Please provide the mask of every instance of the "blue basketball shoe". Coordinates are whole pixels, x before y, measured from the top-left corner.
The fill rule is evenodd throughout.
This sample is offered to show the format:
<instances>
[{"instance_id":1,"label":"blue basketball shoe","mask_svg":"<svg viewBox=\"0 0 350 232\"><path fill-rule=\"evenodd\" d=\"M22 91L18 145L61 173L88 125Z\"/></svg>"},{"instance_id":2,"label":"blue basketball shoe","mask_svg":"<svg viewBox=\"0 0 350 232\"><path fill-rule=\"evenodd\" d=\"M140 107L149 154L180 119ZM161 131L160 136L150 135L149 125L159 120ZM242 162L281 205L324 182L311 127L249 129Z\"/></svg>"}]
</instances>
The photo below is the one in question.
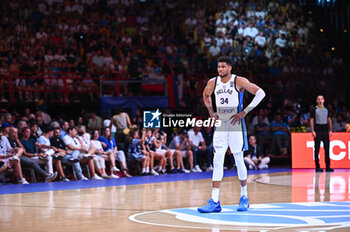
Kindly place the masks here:
<instances>
[{"instance_id":1,"label":"blue basketball shoe","mask_svg":"<svg viewBox=\"0 0 350 232\"><path fill-rule=\"evenodd\" d=\"M214 202L212 198L208 201L208 204L202 207L199 207L197 210L201 213L208 213L217 212L221 212L221 210L222 210L220 205L220 201L219 201L216 203Z\"/></svg>"},{"instance_id":2,"label":"blue basketball shoe","mask_svg":"<svg viewBox=\"0 0 350 232\"><path fill-rule=\"evenodd\" d=\"M237 211L247 211L249 207L249 201L247 197L245 196L241 196L238 208L237 207Z\"/></svg>"}]
</instances>

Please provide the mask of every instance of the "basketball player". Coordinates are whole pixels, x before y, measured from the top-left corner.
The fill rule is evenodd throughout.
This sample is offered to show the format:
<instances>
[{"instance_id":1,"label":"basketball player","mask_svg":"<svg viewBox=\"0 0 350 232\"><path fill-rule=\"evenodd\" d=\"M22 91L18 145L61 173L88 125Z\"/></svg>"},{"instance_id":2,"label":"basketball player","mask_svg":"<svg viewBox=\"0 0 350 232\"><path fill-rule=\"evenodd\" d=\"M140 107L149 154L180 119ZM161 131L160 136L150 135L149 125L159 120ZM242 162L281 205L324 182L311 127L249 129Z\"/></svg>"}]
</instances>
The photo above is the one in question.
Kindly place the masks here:
<instances>
[{"instance_id":1,"label":"basketball player","mask_svg":"<svg viewBox=\"0 0 350 232\"><path fill-rule=\"evenodd\" d=\"M247 211L249 207L249 201L247 197L247 171L244 163L243 152L248 148L245 125L244 116L261 102L265 95L265 93L261 88L254 84L249 82L246 78L231 74L232 66L231 58L223 56L218 59L218 64L217 68L219 76L209 80L203 92L203 99L211 117L217 119L221 120L221 126L215 129L213 138L214 154L214 167L212 179L212 196L208 204L197 209L200 213L220 212L221 210L219 199L220 184L223 177L223 167L225 154L229 146L234 157L237 168L238 177L240 181L241 189L241 195L239 205L237 211ZM242 105L244 89L255 95L251 103L243 110ZM217 111L214 112L210 95L214 92Z\"/></svg>"}]
</instances>

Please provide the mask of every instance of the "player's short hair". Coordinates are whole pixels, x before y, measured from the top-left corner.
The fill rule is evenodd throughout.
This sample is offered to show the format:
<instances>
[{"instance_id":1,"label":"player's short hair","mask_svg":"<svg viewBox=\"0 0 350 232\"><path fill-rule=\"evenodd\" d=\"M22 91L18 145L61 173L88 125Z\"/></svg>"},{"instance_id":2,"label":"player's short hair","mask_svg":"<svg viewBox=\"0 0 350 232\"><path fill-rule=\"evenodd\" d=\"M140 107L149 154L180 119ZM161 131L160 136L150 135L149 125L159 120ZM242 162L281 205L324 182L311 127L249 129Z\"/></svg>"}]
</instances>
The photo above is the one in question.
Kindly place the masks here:
<instances>
[{"instance_id":1,"label":"player's short hair","mask_svg":"<svg viewBox=\"0 0 350 232\"><path fill-rule=\"evenodd\" d=\"M318 94L316 97L316 99L321 96L324 98L325 98L323 94Z\"/></svg>"},{"instance_id":2,"label":"player's short hair","mask_svg":"<svg viewBox=\"0 0 350 232\"><path fill-rule=\"evenodd\" d=\"M230 58L227 56L222 56L218 58L218 64L220 62L224 62L228 64L228 65L232 67L232 62L231 58Z\"/></svg>"}]
</instances>

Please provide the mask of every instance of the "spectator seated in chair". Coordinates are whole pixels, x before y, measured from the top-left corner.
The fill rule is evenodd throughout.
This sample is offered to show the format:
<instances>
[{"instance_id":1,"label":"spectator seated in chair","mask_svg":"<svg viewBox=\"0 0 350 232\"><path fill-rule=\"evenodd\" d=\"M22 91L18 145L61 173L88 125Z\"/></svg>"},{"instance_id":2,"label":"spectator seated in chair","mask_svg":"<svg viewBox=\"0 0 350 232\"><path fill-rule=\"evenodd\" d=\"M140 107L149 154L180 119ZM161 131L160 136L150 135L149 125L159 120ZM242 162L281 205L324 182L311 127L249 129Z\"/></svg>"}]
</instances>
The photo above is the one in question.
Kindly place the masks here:
<instances>
[{"instance_id":1,"label":"spectator seated in chair","mask_svg":"<svg viewBox=\"0 0 350 232\"><path fill-rule=\"evenodd\" d=\"M249 138L249 147L247 151L245 151L245 155L244 160L247 167L247 169L267 169L268 167L268 163L270 162L270 158L262 155L261 147L258 146L256 142L256 137L253 135L252 134Z\"/></svg>"},{"instance_id":2,"label":"spectator seated in chair","mask_svg":"<svg viewBox=\"0 0 350 232\"><path fill-rule=\"evenodd\" d=\"M2 127L0 127L0 173L5 171L8 168L14 167L14 168L19 180L18 183L21 184L28 184L24 177L23 179L22 171L20 163L20 158L19 158L22 154L24 149L20 148L12 148L7 138L3 135L2 131Z\"/></svg>"}]
</instances>

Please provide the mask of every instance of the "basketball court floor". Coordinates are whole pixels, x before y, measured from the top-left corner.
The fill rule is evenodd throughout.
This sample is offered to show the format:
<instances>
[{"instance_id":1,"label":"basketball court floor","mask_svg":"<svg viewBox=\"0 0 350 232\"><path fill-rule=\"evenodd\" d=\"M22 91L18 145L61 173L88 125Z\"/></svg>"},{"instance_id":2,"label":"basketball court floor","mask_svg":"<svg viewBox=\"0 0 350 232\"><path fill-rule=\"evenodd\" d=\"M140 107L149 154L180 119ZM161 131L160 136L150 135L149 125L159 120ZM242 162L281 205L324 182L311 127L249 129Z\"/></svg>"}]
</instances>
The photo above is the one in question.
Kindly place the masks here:
<instances>
[{"instance_id":1,"label":"basketball court floor","mask_svg":"<svg viewBox=\"0 0 350 232\"><path fill-rule=\"evenodd\" d=\"M78 232L121 231L155 232L162 231L210 231L214 232L223 231L350 231L350 169L338 169L333 173L316 173L312 170L297 170L273 168L269 170L248 172L248 196L250 200L250 210L246 212L237 212L236 210L240 195L240 189L235 170L226 170L222 185L220 198L223 209L221 213L209 214L201 214L196 211L197 207L205 204L210 197L211 191L211 172L187 174L176 174L157 176L148 176L103 180L44 183L25 185L0 185L0 231L29 231L44 232L51 231Z\"/></svg>"}]
</instances>

